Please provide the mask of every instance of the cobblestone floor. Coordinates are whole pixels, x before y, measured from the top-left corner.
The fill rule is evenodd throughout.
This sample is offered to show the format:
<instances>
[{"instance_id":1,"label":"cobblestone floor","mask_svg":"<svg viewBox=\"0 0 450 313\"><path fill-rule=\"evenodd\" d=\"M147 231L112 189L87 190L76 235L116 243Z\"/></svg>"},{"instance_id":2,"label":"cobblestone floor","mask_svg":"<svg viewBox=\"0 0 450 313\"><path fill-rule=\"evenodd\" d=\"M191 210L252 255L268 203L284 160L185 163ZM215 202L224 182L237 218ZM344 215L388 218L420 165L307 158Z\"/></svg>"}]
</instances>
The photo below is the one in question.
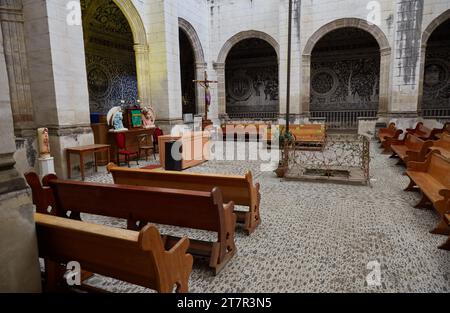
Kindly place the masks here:
<instances>
[{"instance_id":1,"label":"cobblestone floor","mask_svg":"<svg viewBox=\"0 0 450 313\"><path fill-rule=\"evenodd\" d=\"M261 161L211 161L190 171L199 172L241 174L250 169L254 174L255 180L261 183L262 201L261 205L262 223L253 235L247 236L239 229L236 235L237 254L218 276L213 276L205 260L195 260L190 282L190 292L418 292L450 292L450 252L438 250L438 246L445 241L444 237L430 234L429 230L438 222L438 217L433 211L413 209L413 205L419 200L419 194L403 192L409 181L402 173L404 168L396 165L397 161L381 154L376 144L372 144L371 187L287 181L282 183L272 172L261 171ZM102 277L93 277L91 284L116 292L150 292L145 289ZM381 287L367 286L366 277L370 271L367 267L372 260L381 263ZM187 235L197 238L214 240L214 235L204 232L161 226L161 232L177 235ZM86 216L86 220L125 228L124 220ZM111 177L103 172L89 179L98 182L112 182Z\"/></svg>"}]
</instances>

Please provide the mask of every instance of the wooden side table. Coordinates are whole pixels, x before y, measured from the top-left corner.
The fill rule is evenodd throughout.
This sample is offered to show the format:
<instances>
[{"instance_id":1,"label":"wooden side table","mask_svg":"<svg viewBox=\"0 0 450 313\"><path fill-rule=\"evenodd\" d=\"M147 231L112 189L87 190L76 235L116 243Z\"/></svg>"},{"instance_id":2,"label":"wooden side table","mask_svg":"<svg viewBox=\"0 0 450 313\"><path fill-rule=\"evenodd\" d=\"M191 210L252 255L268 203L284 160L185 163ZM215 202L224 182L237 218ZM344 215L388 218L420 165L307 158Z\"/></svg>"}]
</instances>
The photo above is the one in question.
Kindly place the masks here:
<instances>
[{"instance_id":1,"label":"wooden side table","mask_svg":"<svg viewBox=\"0 0 450 313\"><path fill-rule=\"evenodd\" d=\"M71 148L67 148L66 151L67 166L68 176L69 180L71 177L71 162L70 158L71 154L78 154L80 159L80 169L81 175L83 182L85 179L84 153L94 153L95 170L97 173L98 169L97 158L97 153L104 151L108 152L107 153L108 163L110 162L110 145L100 144L93 144L95 145L82 146Z\"/></svg>"}]
</instances>

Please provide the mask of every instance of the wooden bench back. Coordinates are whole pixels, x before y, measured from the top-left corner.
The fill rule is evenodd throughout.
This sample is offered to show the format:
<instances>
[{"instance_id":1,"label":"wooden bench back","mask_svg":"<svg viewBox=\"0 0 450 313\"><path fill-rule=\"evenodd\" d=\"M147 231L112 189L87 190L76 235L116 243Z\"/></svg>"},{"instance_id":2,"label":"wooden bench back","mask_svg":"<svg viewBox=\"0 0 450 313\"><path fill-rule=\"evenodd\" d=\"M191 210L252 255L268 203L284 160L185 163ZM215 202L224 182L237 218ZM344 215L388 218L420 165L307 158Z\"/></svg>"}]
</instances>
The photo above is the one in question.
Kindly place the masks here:
<instances>
[{"instance_id":1,"label":"wooden bench back","mask_svg":"<svg viewBox=\"0 0 450 313\"><path fill-rule=\"evenodd\" d=\"M450 133L444 132L442 135L441 139L435 141L433 146L443 148L446 150L450 151Z\"/></svg>"},{"instance_id":2,"label":"wooden bench back","mask_svg":"<svg viewBox=\"0 0 450 313\"><path fill-rule=\"evenodd\" d=\"M253 185L252 173L250 171L244 176L205 174L167 171L121 168L110 163L107 170L111 173L116 184L153 187L170 188L185 190L210 191L215 187L219 187L222 192L224 202L228 202L232 201L238 205L251 205L254 195L252 195Z\"/></svg>"},{"instance_id":3,"label":"wooden bench back","mask_svg":"<svg viewBox=\"0 0 450 313\"><path fill-rule=\"evenodd\" d=\"M420 150L423 146L425 142L425 141L411 134L407 134L406 137L405 144L410 150L414 150L415 151Z\"/></svg>"},{"instance_id":4,"label":"wooden bench back","mask_svg":"<svg viewBox=\"0 0 450 313\"><path fill-rule=\"evenodd\" d=\"M437 180L444 186L450 189L450 161L445 158L441 155L437 153L431 153L429 156L427 172Z\"/></svg>"},{"instance_id":5,"label":"wooden bench back","mask_svg":"<svg viewBox=\"0 0 450 313\"><path fill-rule=\"evenodd\" d=\"M35 217L39 251L39 256L45 259L47 271L50 271L48 261L53 261L56 265L73 261L79 262L82 269L124 281L156 290L160 292L172 292L176 284L181 292L188 292L188 280L192 269L193 257L186 253L190 242L187 238L181 239L175 248L170 251L166 251L158 229L152 225L148 225L139 232L92 224L44 214L36 213Z\"/></svg>"},{"instance_id":6,"label":"wooden bench back","mask_svg":"<svg viewBox=\"0 0 450 313\"><path fill-rule=\"evenodd\" d=\"M223 209L222 195L219 189L215 187L212 191L206 192L143 187L75 182L54 179L49 182L49 186L53 189L57 210L61 212L67 211L114 217L140 221L150 221L154 223L178 226L190 228L214 231L220 231Z\"/></svg>"},{"instance_id":7,"label":"wooden bench back","mask_svg":"<svg viewBox=\"0 0 450 313\"><path fill-rule=\"evenodd\" d=\"M396 124L392 122L387 126L389 127L385 128L381 128L379 131L379 135L382 136L393 136L395 135L397 131Z\"/></svg>"}]
</instances>

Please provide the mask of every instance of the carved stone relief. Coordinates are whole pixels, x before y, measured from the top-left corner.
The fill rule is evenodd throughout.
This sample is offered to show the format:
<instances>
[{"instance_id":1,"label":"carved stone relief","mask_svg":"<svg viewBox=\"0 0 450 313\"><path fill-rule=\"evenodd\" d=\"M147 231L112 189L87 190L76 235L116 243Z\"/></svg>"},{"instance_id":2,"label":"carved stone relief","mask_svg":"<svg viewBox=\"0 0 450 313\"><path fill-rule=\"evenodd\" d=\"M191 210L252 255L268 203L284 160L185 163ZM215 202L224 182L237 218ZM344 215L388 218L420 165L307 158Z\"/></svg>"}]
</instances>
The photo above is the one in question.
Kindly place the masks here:
<instances>
[{"instance_id":1,"label":"carved stone relief","mask_svg":"<svg viewBox=\"0 0 450 313\"><path fill-rule=\"evenodd\" d=\"M311 111L356 110L375 110L378 108L379 92L379 81L380 63L376 56L370 55L360 58L340 60L313 58L311 69Z\"/></svg>"}]
</instances>

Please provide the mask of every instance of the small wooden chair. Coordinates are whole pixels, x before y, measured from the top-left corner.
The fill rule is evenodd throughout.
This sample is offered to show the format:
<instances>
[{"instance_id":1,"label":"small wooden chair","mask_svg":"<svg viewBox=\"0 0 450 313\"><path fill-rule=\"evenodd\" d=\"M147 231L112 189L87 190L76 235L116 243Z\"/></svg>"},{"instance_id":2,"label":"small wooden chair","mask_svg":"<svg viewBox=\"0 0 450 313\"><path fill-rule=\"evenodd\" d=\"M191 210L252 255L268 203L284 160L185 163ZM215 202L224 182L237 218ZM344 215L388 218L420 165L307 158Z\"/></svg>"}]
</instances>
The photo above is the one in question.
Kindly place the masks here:
<instances>
[{"instance_id":1,"label":"small wooden chair","mask_svg":"<svg viewBox=\"0 0 450 313\"><path fill-rule=\"evenodd\" d=\"M156 128L154 133L153 136L153 144L155 148L156 151L156 148L159 152L159 146L158 139L159 137L164 135L163 131L159 128Z\"/></svg>"},{"instance_id":2,"label":"small wooden chair","mask_svg":"<svg viewBox=\"0 0 450 313\"><path fill-rule=\"evenodd\" d=\"M145 152L146 161L148 161L148 156L150 151L154 152L153 153L154 159L156 160L155 148L153 144L154 143L149 143L149 135L147 134L144 134L137 136L138 141L139 153L139 158L141 157L142 153L142 151L146 151Z\"/></svg>"},{"instance_id":3,"label":"small wooden chair","mask_svg":"<svg viewBox=\"0 0 450 313\"><path fill-rule=\"evenodd\" d=\"M124 133L116 133L116 137L117 151L117 161L120 167L120 157L122 154L125 158L125 162L127 163L128 167L130 167L130 157L131 157L135 156L137 164L138 166L139 164L139 156L138 152L129 150L126 147L126 137Z\"/></svg>"}]
</instances>

